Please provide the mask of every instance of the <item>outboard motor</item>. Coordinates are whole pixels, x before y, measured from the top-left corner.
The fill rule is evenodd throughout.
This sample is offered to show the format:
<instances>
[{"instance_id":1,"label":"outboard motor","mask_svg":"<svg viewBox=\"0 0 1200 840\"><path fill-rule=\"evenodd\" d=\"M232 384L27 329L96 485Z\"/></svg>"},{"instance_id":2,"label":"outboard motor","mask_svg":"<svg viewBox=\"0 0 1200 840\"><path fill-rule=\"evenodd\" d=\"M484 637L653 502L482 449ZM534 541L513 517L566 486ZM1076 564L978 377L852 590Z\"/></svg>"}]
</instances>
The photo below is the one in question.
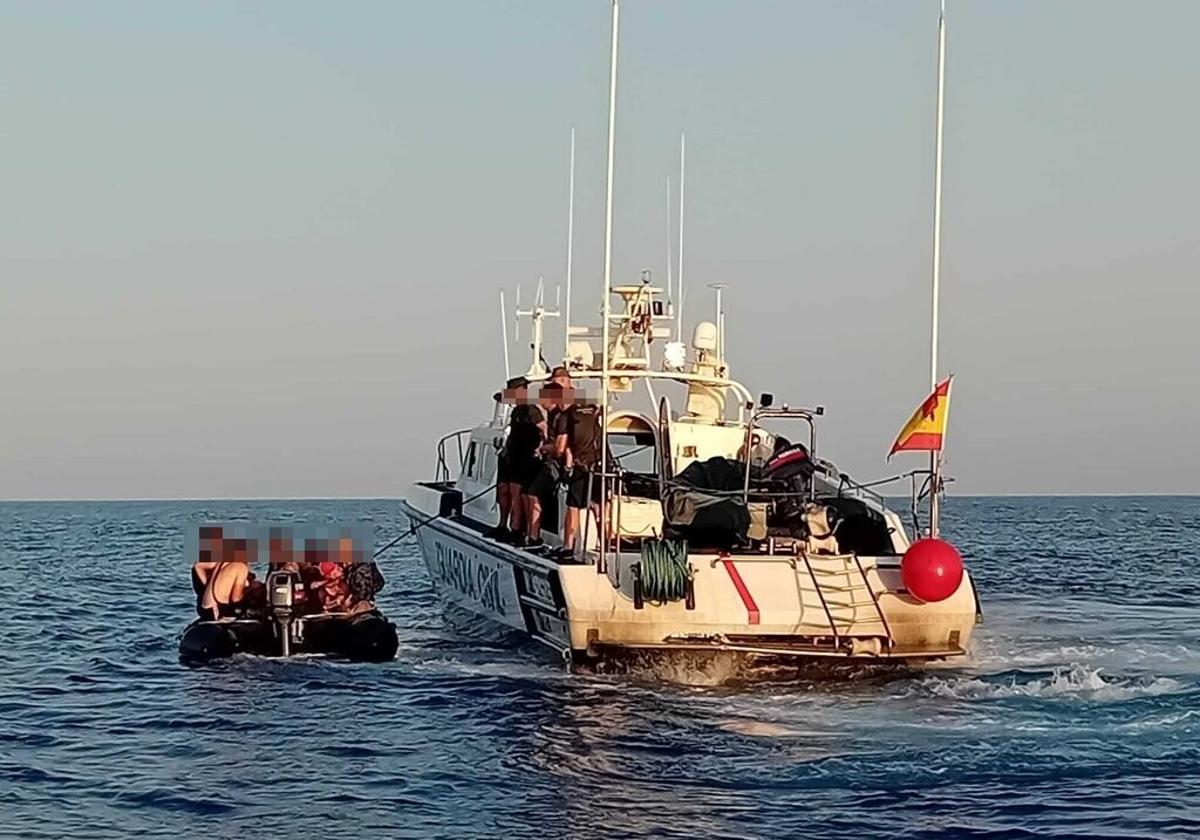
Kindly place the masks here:
<instances>
[{"instance_id":1,"label":"outboard motor","mask_svg":"<svg viewBox=\"0 0 1200 840\"><path fill-rule=\"evenodd\" d=\"M281 645L280 656L289 657L292 637L292 627L295 616L296 589L303 585L299 575L294 572L283 570L270 572L266 581L268 605L277 627Z\"/></svg>"}]
</instances>

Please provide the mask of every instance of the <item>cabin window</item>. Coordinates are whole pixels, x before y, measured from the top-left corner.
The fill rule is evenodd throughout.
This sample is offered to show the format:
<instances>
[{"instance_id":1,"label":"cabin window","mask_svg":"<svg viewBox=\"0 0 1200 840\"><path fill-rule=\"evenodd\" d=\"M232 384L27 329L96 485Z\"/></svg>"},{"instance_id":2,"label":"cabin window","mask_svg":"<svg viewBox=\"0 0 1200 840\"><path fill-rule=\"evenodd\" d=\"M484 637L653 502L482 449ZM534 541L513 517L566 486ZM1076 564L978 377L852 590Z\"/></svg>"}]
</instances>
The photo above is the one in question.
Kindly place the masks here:
<instances>
[{"instance_id":1,"label":"cabin window","mask_svg":"<svg viewBox=\"0 0 1200 840\"><path fill-rule=\"evenodd\" d=\"M491 446L484 445L478 459L477 470L477 477L481 480L493 480L496 472L495 468L496 454L496 450Z\"/></svg>"},{"instance_id":2,"label":"cabin window","mask_svg":"<svg viewBox=\"0 0 1200 840\"><path fill-rule=\"evenodd\" d=\"M643 434L617 433L609 432L608 441L610 455L624 471L645 475L657 475L657 456L655 451L653 435Z\"/></svg>"},{"instance_id":3,"label":"cabin window","mask_svg":"<svg viewBox=\"0 0 1200 840\"><path fill-rule=\"evenodd\" d=\"M465 456L464 472L468 478L476 478L477 454L477 441L471 441Z\"/></svg>"},{"instance_id":4,"label":"cabin window","mask_svg":"<svg viewBox=\"0 0 1200 840\"><path fill-rule=\"evenodd\" d=\"M658 498L659 490L657 474L658 468L658 461L653 434L639 433L609 433L608 440L609 454L614 464L618 466L624 475L621 491L624 495L641 498Z\"/></svg>"}]
</instances>

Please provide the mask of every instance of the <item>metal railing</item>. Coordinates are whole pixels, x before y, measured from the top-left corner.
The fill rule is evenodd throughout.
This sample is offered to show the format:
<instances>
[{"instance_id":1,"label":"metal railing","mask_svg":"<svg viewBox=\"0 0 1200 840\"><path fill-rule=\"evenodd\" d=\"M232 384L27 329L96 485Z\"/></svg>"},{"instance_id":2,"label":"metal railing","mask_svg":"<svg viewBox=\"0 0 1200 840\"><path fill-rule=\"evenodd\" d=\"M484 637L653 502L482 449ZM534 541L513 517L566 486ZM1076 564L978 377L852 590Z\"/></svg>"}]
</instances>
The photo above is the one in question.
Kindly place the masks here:
<instances>
[{"instance_id":1,"label":"metal railing","mask_svg":"<svg viewBox=\"0 0 1200 840\"><path fill-rule=\"evenodd\" d=\"M435 467L435 481L449 482L457 480L462 471L465 459L466 450L464 444L464 440L468 439L473 429L463 429L443 436L437 443L437 461ZM447 457L447 443L454 441L454 447L457 457L457 463L455 468L452 472Z\"/></svg>"}]
</instances>

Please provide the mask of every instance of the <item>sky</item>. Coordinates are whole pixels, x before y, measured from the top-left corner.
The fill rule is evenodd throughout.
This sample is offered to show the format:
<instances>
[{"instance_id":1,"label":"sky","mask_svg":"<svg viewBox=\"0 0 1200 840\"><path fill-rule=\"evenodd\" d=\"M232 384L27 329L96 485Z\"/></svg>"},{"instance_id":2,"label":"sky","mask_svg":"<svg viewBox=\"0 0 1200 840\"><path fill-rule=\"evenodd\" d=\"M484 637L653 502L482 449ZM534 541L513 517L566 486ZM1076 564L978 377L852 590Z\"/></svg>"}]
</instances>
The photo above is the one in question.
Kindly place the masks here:
<instances>
[{"instance_id":1,"label":"sky","mask_svg":"<svg viewBox=\"0 0 1200 840\"><path fill-rule=\"evenodd\" d=\"M568 136L577 127L575 320L600 305L610 5L604 0L410 3L212 2L2 3L0 25L0 499L398 496L432 471L437 437L486 419L503 370L497 290L561 283L565 272ZM957 374L945 462L956 493L1200 493L1200 269L1197 2L948 1L941 371ZM725 282L729 360L735 377L794 405L825 405L821 453L864 480L921 465L919 455L883 459L896 432L928 389L937 0L876 0L627 0L622 4L615 192L614 280L666 272L666 179L678 170L678 133L687 131L686 265L688 319L709 306L706 284Z\"/></svg>"}]
</instances>

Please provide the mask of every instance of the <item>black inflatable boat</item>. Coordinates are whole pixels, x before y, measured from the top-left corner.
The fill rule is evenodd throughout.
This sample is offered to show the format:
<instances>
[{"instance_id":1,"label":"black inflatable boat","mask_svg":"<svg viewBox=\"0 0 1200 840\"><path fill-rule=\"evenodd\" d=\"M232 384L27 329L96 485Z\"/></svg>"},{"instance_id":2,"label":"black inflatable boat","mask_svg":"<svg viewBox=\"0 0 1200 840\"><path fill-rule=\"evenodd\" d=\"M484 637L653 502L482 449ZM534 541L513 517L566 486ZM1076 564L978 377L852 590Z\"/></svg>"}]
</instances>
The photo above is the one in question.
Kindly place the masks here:
<instances>
[{"instance_id":1,"label":"black inflatable boat","mask_svg":"<svg viewBox=\"0 0 1200 840\"><path fill-rule=\"evenodd\" d=\"M202 664L242 653L262 656L283 657L300 654L321 654L361 662L380 662L394 659L398 646L396 627L377 610L354 613L330 613L300 614L297 609L294 594L300 583L298 576L290 572L272 572L267 579L267 608L256 614L216 620L198 619L186 628L180 641L180 660L187 664Z\"/></svg>"}]
</instances>

